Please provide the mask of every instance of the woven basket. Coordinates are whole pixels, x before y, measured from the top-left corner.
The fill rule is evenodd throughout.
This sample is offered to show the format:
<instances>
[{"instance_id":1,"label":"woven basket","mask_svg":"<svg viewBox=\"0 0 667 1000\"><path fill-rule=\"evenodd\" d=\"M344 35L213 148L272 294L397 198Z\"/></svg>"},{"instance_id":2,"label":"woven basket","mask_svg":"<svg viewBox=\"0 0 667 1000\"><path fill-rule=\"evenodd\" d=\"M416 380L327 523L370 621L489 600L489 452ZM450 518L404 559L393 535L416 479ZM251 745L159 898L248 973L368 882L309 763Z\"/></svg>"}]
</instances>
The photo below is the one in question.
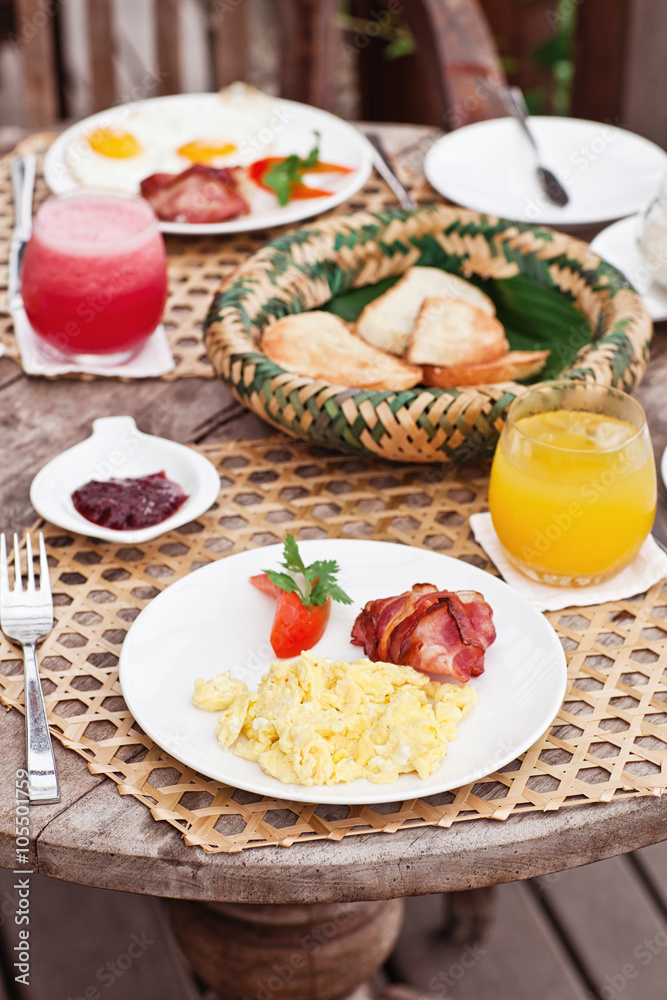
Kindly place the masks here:
<instances>
[{"instance_id":1,"label":"woven basket","mask_svg":"<svg viewBox=\"0 0 667 1000\"><path fill-rule=\"evenodd\" d=\"M275 239L241 265L216 294L205 324L206 346L213 365L237 399L275 427L328 448L353 453L369 453L393 460L427 463L476 460L492 456L509 404L526 386L512 382L457 389L418 388L399 392L357 390L286 372L258 350L263 327L287 314L321 307L333 297L400 274L413 264L435 266L475 279L501 279L519 276L563 296L585 316L594 332L593 339L559 375L632 390L644 373L650 350L652 324L643 303L620 272L590 252L588 245L567 235L446 206L435 206L410 212L360 213L333 218Z\"/></svg>"}]
</instances>

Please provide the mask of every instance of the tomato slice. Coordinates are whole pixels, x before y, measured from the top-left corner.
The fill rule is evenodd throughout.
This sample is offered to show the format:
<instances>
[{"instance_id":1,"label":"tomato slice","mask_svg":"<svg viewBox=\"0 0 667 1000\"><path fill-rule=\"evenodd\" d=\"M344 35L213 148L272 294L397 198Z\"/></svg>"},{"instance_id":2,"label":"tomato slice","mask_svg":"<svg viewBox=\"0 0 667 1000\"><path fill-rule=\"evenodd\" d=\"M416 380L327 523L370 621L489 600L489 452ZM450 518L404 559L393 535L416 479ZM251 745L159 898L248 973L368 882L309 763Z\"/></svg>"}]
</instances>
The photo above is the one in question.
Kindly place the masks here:
<instances>
[{"instance_id":1,"label":"tomato slice","mask_svg":"<svg viewBox=\"0 0 667 1000\"><path fill-rule=\"evenodd\" d=\"M248 175L251 180L267 190L274 190L264 183L263 179L268 170L276 164L284 162L285 157L272 156L253 162L248 168ZM293 182L290 189L290 199L301 200L329 196L332 192L315 188L300 182ZM345 174L353 172L353 168L327 162L320 161L312 167L307 169L304 173L338 173Z\"/></svg>"},{"instance_id":2,"label":"tomato slice","mask_svg":"<svg viewBox=\"0 0 667 1000\"><path fill-rule=\"evenodd\" d=\"M266 573L262 573L250 577L250 582L256 589L269 596L276 598L283 592L272 582Z\"/></svg>"},{"instance_id":3,"label":"tomato slice","mask_svg":"<svg viewBox=\"0 0 667 1000\"><path fill-rule=\"evenodd\" d=\"M263 184L263 178L266 172L275 164L284 162L285 157L272 156L256 161L249 165L248 170L248 175L250 179L271 191L272 189ZM307 169L304 173L336 173L345 174L354 172L354 168L327 162L319 161L313 166Z\"/></svg>"},{"instance_id":4,"label":"tomato slice","mask_svg":"<svg viewBox=\"0 0 667 1000\"><path fill-rule=\"evenodd\" d=\"M309 167L304 173L340 173L345 174L354 172L354 168L332 163L322 161L318 161L313 167Z\"/></svg>"},{"instance_id":5,"label":"tomato slice","mask_svg":"<svg viewBox=\"0 0 667 1000\"><path fill-rule=\"evenodd\" d=\"M280 590L277 600L277 606L270 638L271 645L277 657L286 658L297 656L303 651L310 649L317 643L324 633L331 612L331 597L322 605L306 608L296 593L287 593Z\"/></svg>"},{"instance_id":6,"label":"tomato slice","mask_svg":"<svg viewBox=\"0 0 667 1000\"><path fill-rule=\"evenodd\" d=\"M248 170L248 174L249 178L261 186L265 187L269 190L272 190L262 183L263 176L273 165L284 161L285 157L268 157L263 159L256 161L249 165Z\"/></svg>"},{"instance_id":7,"label":"tomato slice","mask_svg":"<svg viewBox=\"0 0 667 1000\"><path fill-rule=\"evenodd\" d=\"M332 192L311 187L301 182L295 182L290 185L290 198L294 200L301 200L329 196Z\"/></svg>"}]
</instances>

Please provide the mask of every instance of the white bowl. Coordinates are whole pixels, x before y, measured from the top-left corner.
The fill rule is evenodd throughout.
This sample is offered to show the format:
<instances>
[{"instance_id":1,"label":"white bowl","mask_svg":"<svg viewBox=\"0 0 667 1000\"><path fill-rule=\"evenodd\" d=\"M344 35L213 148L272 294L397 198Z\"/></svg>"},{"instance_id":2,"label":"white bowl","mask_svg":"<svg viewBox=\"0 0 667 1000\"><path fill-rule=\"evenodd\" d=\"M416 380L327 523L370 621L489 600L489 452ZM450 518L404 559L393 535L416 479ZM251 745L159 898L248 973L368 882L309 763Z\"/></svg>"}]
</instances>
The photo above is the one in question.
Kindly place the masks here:
<instances>
[{"instance_id":1,"label":"white bowl","mask_svg":"<svg viewBox=\"0 0 667 1000\"><path fill-rule=\"evenodd\" d=\"M43 518L67 530L113 542L138 543L149 541L198 517L214 503L220 491L220 477L213 464L195 450L169 440L141 432L129 415L96 419L90 437L55 457L40 470L31 484L30 497L33 507ZM188 498L181 508L171 516L158 524L137 530L115 530L96 525L77 512L70 497L74 490L93 479L102 480L150 475L162 471L183 489Z\"/></svg>"}]
</instances>

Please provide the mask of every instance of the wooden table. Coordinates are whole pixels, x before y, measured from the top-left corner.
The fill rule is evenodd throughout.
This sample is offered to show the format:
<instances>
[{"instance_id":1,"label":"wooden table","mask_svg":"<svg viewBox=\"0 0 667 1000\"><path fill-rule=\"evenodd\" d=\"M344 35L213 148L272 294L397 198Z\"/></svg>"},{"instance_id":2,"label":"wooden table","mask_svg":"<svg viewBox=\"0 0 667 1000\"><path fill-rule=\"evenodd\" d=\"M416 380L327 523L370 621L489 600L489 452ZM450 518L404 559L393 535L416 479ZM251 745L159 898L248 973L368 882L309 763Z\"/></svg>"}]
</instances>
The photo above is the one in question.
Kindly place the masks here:
<instances>
[{"instance_id":1,"label":"wooden table","mask_svg":"<svg viewBox=\"0 0 667 1000\"><path fill-rule=\"evenodd\" d=\"M113 783L89 773L82 759L54 743L62 793L61 803L31 810L33 871L78 883L170 898L175 932L195 970L226 997L261 996L261 987L284 998L341 996L371 975L391 950L399 928L402 896L476 888L574 867L660 841L667 836L667 798L638 798L495 821L462 822L449 830L431 828L277 848L250 849L235 855L211 855L185 846L174 828L154 821L146 807L130 796L121 799ZM30 480L47 459L87 436L93 417L123 413L132 414L142 429L188 443L262 437L272 431L257 418L242 409L218 380L147 381L143 383L49 381L26 378L12 361L0 359L0 393L4 467L0 495L0 530L17 530L29 525L35 516L28 499ZM24 757L23 718L11 710L2 719L2 756L0 762L0 866L14 867L13 778ZM653 360L637 396L647 410L658 459L667 443L664 385L667 377L667 328L657 331ZM391 152L423 153L429 130L411 126L386 126L380 129Z\"/></svg>"}]
</instances>

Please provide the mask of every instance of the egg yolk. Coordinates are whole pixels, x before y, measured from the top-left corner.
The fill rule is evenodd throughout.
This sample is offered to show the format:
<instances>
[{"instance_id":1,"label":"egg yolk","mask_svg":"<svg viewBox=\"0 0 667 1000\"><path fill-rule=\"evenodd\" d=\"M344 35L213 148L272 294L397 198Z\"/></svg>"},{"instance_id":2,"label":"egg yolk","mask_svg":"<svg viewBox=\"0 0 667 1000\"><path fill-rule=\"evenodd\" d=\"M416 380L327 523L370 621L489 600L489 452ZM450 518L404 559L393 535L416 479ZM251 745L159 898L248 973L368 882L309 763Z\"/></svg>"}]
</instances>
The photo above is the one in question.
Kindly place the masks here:
<instances>
[{"instance_id":1,"label":"egg yolk","mask_svg":"<svg viewBox=\"0 0 667 1000\"><path fill-rule=\"evenodd\" d=\"M115 128L101 128L87 136L88 143L94 151L103 156L118 159L124 159L134 157L142 151L142 147L136 138L130 133Z\"/></svg>"},{"instance_id":2,"label":"egg yolk","mask_svg":"<svg viewBox=\"0 0 667 1000\"><path fill-rule=\"evenodd\" d=\"M235 144L202 140L195 140L180 147L177 151L179 155L187 159L192 163L209 164L217 157L221 157L233 152L236 148Z\"/></svg>"}]
</instances>

